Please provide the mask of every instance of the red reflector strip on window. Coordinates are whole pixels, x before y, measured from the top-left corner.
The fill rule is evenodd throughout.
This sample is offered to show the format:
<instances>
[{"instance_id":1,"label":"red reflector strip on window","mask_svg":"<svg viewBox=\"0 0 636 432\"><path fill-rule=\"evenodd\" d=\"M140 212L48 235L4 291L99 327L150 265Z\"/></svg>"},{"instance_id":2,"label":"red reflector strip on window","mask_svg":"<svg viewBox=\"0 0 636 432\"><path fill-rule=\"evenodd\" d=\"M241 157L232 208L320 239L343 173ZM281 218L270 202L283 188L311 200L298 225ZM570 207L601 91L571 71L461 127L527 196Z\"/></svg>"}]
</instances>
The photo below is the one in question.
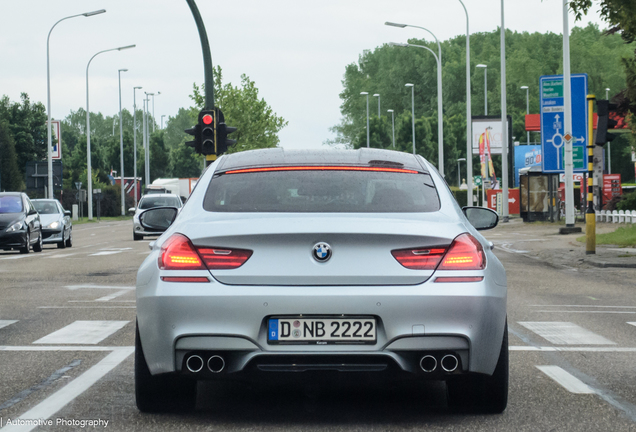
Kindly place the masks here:
<instances>
[{"instance_id":1,"label":"red reflector strip on window","mask_svg":"<svg viewBox=\"0 0 636 432\"><path fill-rule=\"evenodd\" d=\"M197 250L203 261L209 270L215 270L234 269L243 265L251 256L253 252L251 250L235 249L209 248L199 247Z\"/></svg>"},{"instance_id":2,"label":"red reflector strip on window","mask_svg":"<svg viewBox=\"0 0 636 432\"><path fill-rule=\"evenodd\" d=\"M485 278L482 276L478 276L474 277L437 277L434 281L434 282L447 283L451 283L474 282L480 282Z\"/></svg>"},{"instance_id":3,"label":"red reflector strip on window","mask_svg":"<svg viewBox=\"0 0 636 432\"><path fill-rule=\"evenodd\" d=\"M284 171L364 171L385 172L418 174L418 171L406 169L385 167L371 167L349 166L280 166L276 167L271 167L251 168L234 170L230 170L223 173L224 174L255 173L261 172Z\"/></svg>"},{"instance_id":4,"label":"red reflector strip on window","mask_svg":"<svg viewBox=\"0 0 636 432\"><path fill-rule=\"evenodd\" d=\"M209 278L203 277L171 277L163 276L162 275L161 280L167 282L199 282L197 283L206 282L210 282Z\"/></svg>"},{"instance_id":5,"label":"red reflector strip on window","mask_svg":"<svg viewBox=\"0 0 636 432\"><path fill-rule=\"evenodd\" d=\"M395 259L403 266L409 269L418 270L434 270L441 260L446 250L445 248L438 247L436 248L427 248L411 249L393 250L391 252Z\"/></svg>"}]
</instances>

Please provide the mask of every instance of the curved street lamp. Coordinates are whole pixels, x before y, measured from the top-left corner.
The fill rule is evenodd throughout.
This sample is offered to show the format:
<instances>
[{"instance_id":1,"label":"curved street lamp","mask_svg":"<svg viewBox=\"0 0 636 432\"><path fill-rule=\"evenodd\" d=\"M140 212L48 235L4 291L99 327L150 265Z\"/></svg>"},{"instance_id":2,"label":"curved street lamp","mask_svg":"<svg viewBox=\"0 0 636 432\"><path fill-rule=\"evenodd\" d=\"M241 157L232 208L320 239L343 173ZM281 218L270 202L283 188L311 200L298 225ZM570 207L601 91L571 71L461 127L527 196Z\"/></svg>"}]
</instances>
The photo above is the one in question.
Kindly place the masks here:
<instances>
[{"instance_id":1,"label":"curved street lamp","mask_svg":"<svg viewBox=\"0 0 636 432\"><path fill-rule=\"evenodd\" d=\"M88 188L87 192L88 210L88 219L93 220L92 191L92 175L91 158L90 135L90 121L89 98L89 68L92 61L97 55L107 52L114 51L120 51L126 49L133 48L137 45L131 45L127 46L121 47L100 51L93 55L87 64L86 73L86 114L87 118L86 122L87 142L87 177Z\"/></svg>"},{"instance_id":2,"label":"curved street lamp","mask_svg":"<svg viewBox=\"0 0 636 432\"><path fill-rule=\"evenodd\" d=\"M47 112L48 116L47 131L48 177L48 198L53 199L53 181L52 158L52 139L51 124L52 120L51 115L50 81L50 62L49 47L50 37L53 30L60 22L68 19L81 16L88 17L100 14L105 13L105 8L100 10L74 15L63 18L57 21L50 30L47 37Z\"/></svg>"},{"instance_id":3,"label":"curved street lamp","mask_svg":"<svg viewBox=\"0 0 636 432\"><path fill-rule=\"evenodd\" d=\"M369 122L369 99L368 97L369 93L367 92L362 92L359 94L367 96L366 97L366 105L367 109L366 120L367 128L366 126L367 132L367 148L371 147L370 146L370 141Z\"/></svg>"},{"instance_id":4,"label":"curved street lamp","mask_svg":"<svg viewBox=\"0 0 636 432\"><path fill-rule=\"evenodd\" d=\"M438 139L438 169L441 175L444 177L444 165L443 134L443 107L442 84L442 71L441 67L442 59L441 45L435 34L426 28L419 26L389 22L385 22L385 25L401 28L410 27L424 30L431 34L438 46L438 52L437 56L439 60L437 73L438 83Z\"/></svg>"},{"instance_id":5,"label":"curved street lamp","mask_svg":"<svg viewBox=\"0 0 636 432\"><path fill-rule=\"evenodd\" d=\"M412 136L413 152L414 156L416 154L415 135L415 126L414 105L414 84L410 83L405 84L405 87L410 87L412 91Z\"/></svg>"},{"instance_id":6,"label":"curved street lamp","mask_svg":"<svg viewBox=\"0 0 636 432\"><path fill-rule=\"evenodd\" d=\"M121 215L125 217L125 205L124 168L124 161L123 138L123 124L122 117L121 94L121 72L127 72L129 69L118 69L119 93L119 111L120 145L120 167L121 201Z\"/></svg>"},{"instance_id":7,"label":"curved street lamp","mask_svg":"<svg viewBox=\"0 0 636 432\"><path fill-rule=\"evenodd\" d=\"M134 86L133 89L133 124L134 146L134 190L135 198L134 196L135 210L137 207L138 201L137 166L137 150L136 133L137 129L136 116L136 90L143 88L140 86Z\"/></svg>"}]
</instances>

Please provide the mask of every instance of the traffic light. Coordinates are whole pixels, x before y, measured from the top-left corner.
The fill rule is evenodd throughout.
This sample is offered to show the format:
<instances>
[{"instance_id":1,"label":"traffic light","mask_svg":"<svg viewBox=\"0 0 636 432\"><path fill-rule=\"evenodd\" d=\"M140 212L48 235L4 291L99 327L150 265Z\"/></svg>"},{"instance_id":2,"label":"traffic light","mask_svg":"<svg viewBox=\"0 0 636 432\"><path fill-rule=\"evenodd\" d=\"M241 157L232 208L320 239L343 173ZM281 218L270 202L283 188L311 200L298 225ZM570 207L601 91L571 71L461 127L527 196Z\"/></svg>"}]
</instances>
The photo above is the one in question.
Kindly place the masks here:
<instances>
[{"instance_id":1,"label":"traffic light","mask_svg":"<svg viewBox=\"0 0 636 432\"><path fill-rule=\"evenodd\" d=\"M199 112L198 123L200 129L201 143L201 154L208 155L218 154L216 142L217 140L217 120L216 110L203 110Z\"/></svg>"},{"instance_id":2,"label":"traffic light","mask_svg":"<svg viewBox=\"0 0 636 432\"><path fill-rule=\"evenodd\" d=\"M610 103L608 100L597 100L597 115L598 113L597 132L595 142L596 145L604 146L605 143L613 141L617 135L608 132L608 129L612 129L617 125L617 121L610 118L610 113L615 112L618 105Z\"/></svg>"},{"instance_id":3,"label":"traffic light","mask_svg":"<svg viewBox=\"0 0 636 432\"><path fill-rule=\"evenodd\" d=\"M224 116L220 109L217 109L219 122L217 128L217 155L227 152L229 146L236 144L237 140L229 139L226 137L238 129L236 127L226 126Z\"/></svg>"},{"instance_id":4,"label":"traffic light","mask_svg":"<svg viewBox=\"0 0 636 432\"><path fill-rule=\"evenodd\" d=\"M198 124L190 128L185 130L186 133L191 135L195 138L191 141L186 141L186 145L193 147L195 152L201 154L201 138L199 125Z\"/></svg>"}]
</instances>

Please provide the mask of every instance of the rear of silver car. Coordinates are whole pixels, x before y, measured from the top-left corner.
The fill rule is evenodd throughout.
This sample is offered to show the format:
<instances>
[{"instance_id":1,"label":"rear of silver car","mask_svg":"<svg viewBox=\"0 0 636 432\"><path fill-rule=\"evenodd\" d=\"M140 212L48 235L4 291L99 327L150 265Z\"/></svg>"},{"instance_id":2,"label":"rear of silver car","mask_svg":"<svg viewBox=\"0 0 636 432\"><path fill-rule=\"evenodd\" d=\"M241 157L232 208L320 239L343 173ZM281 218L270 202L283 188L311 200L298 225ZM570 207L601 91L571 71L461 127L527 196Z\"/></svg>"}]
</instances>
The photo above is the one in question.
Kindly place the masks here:
<instances>
[{"instance_id":1,"label":"rear of silver car","mask_svg":"<svg viewBox=\"0 0 636 432\"><path fill-rule=\"evenodd\" d=\"M505 341L506 313L506 280L503 268L479 233L468 223L437 173L423 160L413 158L411 168L377 163L359 173L361 166L323 165L276 165L263 168L212 167L200 181L210 187L196 189L177 220L159 240L137 275L138 340L150 375L180 376L190 380L248 378L288 372L319 373L324 371L377 374L394 378L447 380L450 384L475 375L493 376ZM267 189L268 176L285 186L276 190ZM339 191L320 192L341 185Z\"/></svg>"}]
</instances>

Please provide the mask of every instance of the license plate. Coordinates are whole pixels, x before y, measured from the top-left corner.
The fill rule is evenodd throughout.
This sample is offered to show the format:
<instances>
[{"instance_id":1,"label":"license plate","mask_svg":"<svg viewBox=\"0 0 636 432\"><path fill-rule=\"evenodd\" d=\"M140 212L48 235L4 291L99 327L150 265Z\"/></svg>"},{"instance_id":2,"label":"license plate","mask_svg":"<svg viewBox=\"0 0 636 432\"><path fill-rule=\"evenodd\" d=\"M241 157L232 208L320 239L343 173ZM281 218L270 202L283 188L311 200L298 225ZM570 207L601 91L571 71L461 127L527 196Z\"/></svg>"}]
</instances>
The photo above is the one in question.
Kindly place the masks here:
<instances>
[{"instance_id":1,"label":"license plate","mask_svg":"<svg viewBox=\"0 0 636 432\"><path fill-rule=\"evenodd\" d=\"M376 321L372 318L299 318L275 318L269 319L268 332L268 342L273 344L280 343L305 343L319 344L376 343Z\"/></svg>"}]
</instances>

